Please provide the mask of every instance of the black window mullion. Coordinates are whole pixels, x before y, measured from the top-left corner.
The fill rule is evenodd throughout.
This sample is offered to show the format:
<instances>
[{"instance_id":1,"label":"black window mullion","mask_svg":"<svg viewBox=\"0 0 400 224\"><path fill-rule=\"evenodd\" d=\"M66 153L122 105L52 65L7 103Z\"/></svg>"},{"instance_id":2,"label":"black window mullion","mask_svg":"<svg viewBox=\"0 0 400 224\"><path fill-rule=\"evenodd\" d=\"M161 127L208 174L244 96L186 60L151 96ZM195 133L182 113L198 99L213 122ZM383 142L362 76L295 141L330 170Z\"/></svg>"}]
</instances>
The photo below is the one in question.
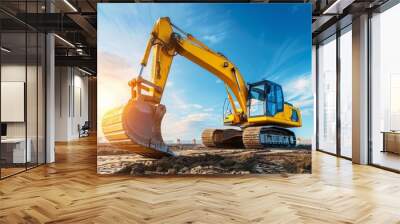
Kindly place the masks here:
<instances>
[{"instance_id":1,"label":"black window mullion","mask_svg":"<svg viewBox=\"0 0 400 224\"><path fill-rule=\"evenodd\" d=\"M2 69L2 53L0 50L0 125L2 124L1 119L1 109L2 111L1 104L1 85L2 75L1 71ZM2 154L1 156L2 149L1 145L3 144L0 144L0 179L2 179ZM0 22L0 48L2 45L2 34L1 30L2 26L2 22Z\"/></svg>"},{"instance_id":2,"label":"black window mullion","mask_svg":"<svg viewBox=\"0 0 400 224\"><path fill-rule=\"evenodd\" d=\"M39 68L39 34L40 33L36 32L36 166L40 165L39 164ZM39 1L37 0L36 3L36 13L39 13Z\"/></svg>"},{"instance_id":3,"label":"black window mullion","mask_svg":"<svg viewBox=\"0 0 400 224\"><path fill-rule=\"evenodd\" d=\"M28 145L27 138L27 95L27 77L28 67L27 69L28 63L28 27L26 23L25 28L25 78L24 99L24 112L25 130L25 170L27 170L27 157L28 159L27 152ZM25 21L27 21L27 0L25 2Z\"/></svg>"},{"instance_id":4,"label":"black window mullion","mask_svg":"<svg viewBox=\"0 0 400 224\"><path fill-rule=\"evenodd\" d=\"M372 53L372 28L371 30L372 24L371 25L372 16L372 12L370 11L368 12L367 29L367 44L368 48L367 57L367 67L368 65L367 74L367 93L368 91L367 98L367 108L368 106L367 117L368 121L367 128L368 135L367 139L368 143L368 154L367 156L368 164L373 164L373 158L372 125L372 82L371 84L372 78L372 59L371 61Z\"/></svg>"},{"instance_id":5,"label":"black window mullion","mask_svg":"<svg viewBox=\"0 0 400 224\"><path fill-rule=\"evenodd\" d=\"M336 36L336 152L337 156L341 157L341 106L341 95L340 85L341 83L341 74L340 53L340 41L341 31L337 29Z\"/></svg>"},{"instance_id":6,"label":"black window mullion","mask_svg":"<svg viewBox=\"0 0 400 224\"><path fill-rule=\"evenodd\" d=\"M317 44L315 48L315 58L316 62L315 67L315 76L316 96L316 100L315 98L316 104L316 109L315 114L316 112L316 117L315 122L316 122L315 126L316 128L315 137L316 149L319 149L319 52L319 45Z\"/></svg>"}]
</instances>

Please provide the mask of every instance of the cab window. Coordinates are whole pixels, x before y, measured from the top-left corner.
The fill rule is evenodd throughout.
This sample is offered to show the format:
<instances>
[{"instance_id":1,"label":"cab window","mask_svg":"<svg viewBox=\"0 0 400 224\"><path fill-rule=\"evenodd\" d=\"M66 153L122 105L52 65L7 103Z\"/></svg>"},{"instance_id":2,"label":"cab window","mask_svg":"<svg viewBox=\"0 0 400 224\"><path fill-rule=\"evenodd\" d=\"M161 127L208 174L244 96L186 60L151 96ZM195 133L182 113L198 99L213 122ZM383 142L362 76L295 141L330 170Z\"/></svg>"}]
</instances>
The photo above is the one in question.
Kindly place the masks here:
<instances>
[{"instance_id":1,"label":"cab window","mask_svg":"<svg viewBox=\"0 0 400 224\"><path fill-rule=\"evenodd\" d=\"M281 86L278 86L277 84L276 89L276 97L277 107L277 111L280 112L284 111L284 99L282 90Z\"/></svg>"},{"instance_id":2,"label":"cab window","mask_svg":"<svg viewBox=\"0 0 400 224\"><path fill-rule=\"evenodd\" d=\"M250 100L249 103L249 117L259 116L263 116L265 113L265 103L266 97L265 90L265 86L264 84L260 84L260 85L253 86L250 88L249 95Z\"/></svg>"},{"instance_id":3,"label":"cab window","mask_svg":"<svg viewBox=\"0 0 400 224\"><path fill-rule=\"evenodd\" d=\"M268 94L267 111L267 115L269 116L273 116L275 115L277 111L276 98L276 90L275 85L266 84L268 85L267 90L270 90L266 93Z\"/></svg>"}]
</instances>

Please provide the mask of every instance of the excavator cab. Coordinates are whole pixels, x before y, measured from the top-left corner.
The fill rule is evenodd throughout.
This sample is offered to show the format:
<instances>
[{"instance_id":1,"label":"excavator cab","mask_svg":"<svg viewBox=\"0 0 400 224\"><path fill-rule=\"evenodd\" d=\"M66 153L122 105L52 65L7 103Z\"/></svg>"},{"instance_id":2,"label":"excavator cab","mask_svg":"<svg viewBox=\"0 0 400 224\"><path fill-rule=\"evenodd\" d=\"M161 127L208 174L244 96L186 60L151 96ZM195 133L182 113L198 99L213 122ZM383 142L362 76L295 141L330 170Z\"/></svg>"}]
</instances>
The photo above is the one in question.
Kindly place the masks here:
<instances>
[{"instance_id":1,"label":"excavator cab","mask_svg":"<svg viewBox=\"0 0 400 224\"><path fill-rule=\"evenodd\" d=\"M248 98L249 96L248 105L248 117L258 117L265 116L274 117L278 112L283 112L284 108L284 98L281 86L277 84L266 80L250 84L249 85L249 91Z\"/></svg>"},{"instance_id":2,"label":"excavator cab","mask_svg":"<svg viewBox=\"0 0 400 224\"><path fill-rule=\"evenodd\" d=\"M299 110L289 103L285 102L282 87L278 84L267 80L263 80L255 83L248 84L247 112L245 116L247 117L247 125L253 126L266 125L277 125L291 127L297 127L301 126L300 114ZM230 126L238 126L234 122L234 116L232 112L228 110L228 107L224 108L225 113L224 116L224 124Z\"/></svg>"}]
</instances>

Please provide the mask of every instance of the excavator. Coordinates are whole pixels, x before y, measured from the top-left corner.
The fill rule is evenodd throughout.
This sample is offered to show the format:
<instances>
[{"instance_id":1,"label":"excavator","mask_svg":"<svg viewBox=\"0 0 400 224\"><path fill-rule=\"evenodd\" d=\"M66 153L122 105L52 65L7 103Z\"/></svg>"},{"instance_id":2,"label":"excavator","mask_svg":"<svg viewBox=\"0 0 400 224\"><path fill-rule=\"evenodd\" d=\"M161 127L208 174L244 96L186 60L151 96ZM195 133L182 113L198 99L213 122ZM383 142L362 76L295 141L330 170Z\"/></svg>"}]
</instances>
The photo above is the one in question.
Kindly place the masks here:
<instances>
[{"instance_id":1,"label":"excavator","mask_svg":"<svg viewBox=\"0 0 400 224\"><path fill-rule=\"evenodd\" d=\"M285 101L282 88L279 84L266 80L259 81L247 85L238 68L224 55L211 49L192 35L184 31L172 23L168 17L160 17L154 26L146 46L144 55L141 61L141 67L138 76L129 81L131 98L126 104L107 112L102 119L102 126L104 135L111 145L150 158L157 159L166 156L175 156L174 152L164 143L161 132L161 122L166 112L166 108L161 101L173 60L175 56L180 55L214 75L224 83L227 94L228 105L224 113L223 121L225 126L231 126L237 128L205 129L201 135L203 144L207 147L215 147L220 148L236 146L252 149L258 149L268 147L294 147L296 143L295 133L287 128L302 127L302 119L300 109ZM151 81L142 77L143 70L147 65L152 50Z\"/></svg>"}]
</instances>

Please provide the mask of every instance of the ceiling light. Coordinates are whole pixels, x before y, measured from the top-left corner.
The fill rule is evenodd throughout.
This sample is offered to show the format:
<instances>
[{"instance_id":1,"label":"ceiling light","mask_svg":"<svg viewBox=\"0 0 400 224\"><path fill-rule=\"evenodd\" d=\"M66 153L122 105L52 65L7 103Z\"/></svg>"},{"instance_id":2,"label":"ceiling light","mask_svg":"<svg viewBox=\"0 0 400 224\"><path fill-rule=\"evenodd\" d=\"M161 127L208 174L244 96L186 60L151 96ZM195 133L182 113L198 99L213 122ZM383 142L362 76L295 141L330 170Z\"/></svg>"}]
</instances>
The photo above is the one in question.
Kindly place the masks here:
<instances>
[{"instance_id":1,"label":"ceiling light","mask_svg":"<svg viewBox=\"0 0 400 224\"><path fill-rule=\"evenodd\" d=\"M93 74L85 70L78 67L78 71L79 70L84 73L90 76L94 75Z\"/></svg>"},{"instance_id":2,"label":"ceiling light","mask_svg":"<svg viewBox=\"0 0 400 224\"><path fill-rule=\"evenodd\" d=\"M60 36L56 34L53 35L58 38L58 39L62 41L73 48L75 48L75 45L65 39Z\"/></svg>"},{"instance_id":3,"label":"ceiling light","mask_svg":"<svg viewBox=\"0 0 400 224\"><path fill-rule=\"evenodd\" d=\"M77 48L76 51L78 54L79 55L83 55L84 54L83 49L79 48Z\"/></svg>"},{"instance_id":4,"label":"ceiling light","mask_svg":"<svg viewBox=\"0 0 400 224\"><path fill-rule=\"evenodd\" d=\"M68 5L74 12L78 12L78 11L68 0L64 0L64 3Z\"/></svg>"},{"instance_id":5,"label":"ceiling light","mask_svg":"<svg viewBox=\"0 0 400 224\"><path fill-rule=\"evenodd\" d=\"M4 47L1 47L1 51L3 51L7 53L10 53L12 51Z\"/></svg>"},{"instance_id":6,"label":"ceiling light","mask_svg":"<svg viewBox=\"0 0 400 224\"><path fill-rule=\"evenodd\" d=\"M344 9L353 3L356 0L337 0L325 10L324 11L322 14L326 15L327 14L342 14Z\"/></svg>"}]
</instances>

